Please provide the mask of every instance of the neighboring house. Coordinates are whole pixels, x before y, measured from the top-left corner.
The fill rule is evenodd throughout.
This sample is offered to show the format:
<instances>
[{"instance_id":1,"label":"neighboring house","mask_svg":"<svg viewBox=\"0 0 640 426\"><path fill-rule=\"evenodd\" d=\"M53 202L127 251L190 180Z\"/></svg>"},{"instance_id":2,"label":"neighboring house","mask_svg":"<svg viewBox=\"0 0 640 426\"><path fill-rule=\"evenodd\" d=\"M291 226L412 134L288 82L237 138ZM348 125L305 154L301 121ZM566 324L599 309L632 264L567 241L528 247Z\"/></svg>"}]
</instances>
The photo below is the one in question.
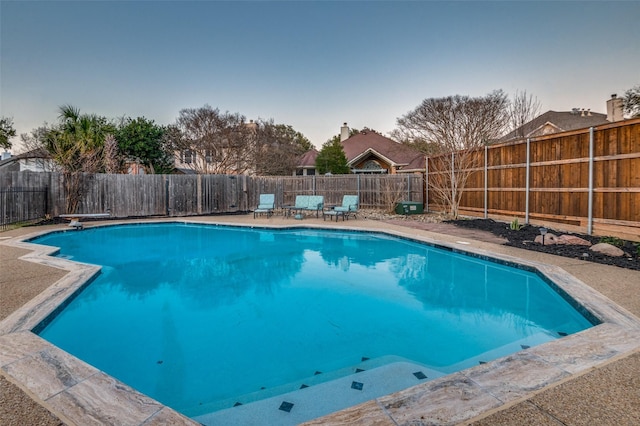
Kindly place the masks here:
<instances>
[{"instance_id":1,"label":"neighboring house","mask_svg":"<svg viewBox=\"0 0 640 426\"><path fill-rule=\"evenodd\" d=\"M147 174L147 168L136 159L126 159L124 162L124 167L126 170L126 174L133 175L142 175Z\"/></svg>"},{"instance_id":2,"label":"neighboring house","mask_svg":"<svg viewBox=\"0 0 640 426\"><path fill-rule=\"evenodd\" d=\"M55 164L50 155L45 149L36 149L14 156L4 152L2 155L2 159L0 162L0 171L24 171L47 172L56 170Z\"/></svg>"},{"instance_id":3,"label":"neighboring house","mask_svg":"<svg viewBox=\"0 0 640 426\"><path fill-rule=\"evenodd\" d=\"M622 100L614 94L607 102L607 114L596 113L586 109L574 108L570 111L564 112L548 111L504 136L498 140L500 142L546 135L566 131L576 130L623 120L622 107Z\"/></svg>"},{"instance_id":4,"label":"neighboring house","mask_svg":"<svg viewBox=\"0 0 640 426\"><path fill-rule=\"evenodd\" d=\"M176 151L174 154L174 164L176 171L180 174L196 174L196 168L202 168L207 166L202 164L197 165L194 163L199 162L205 162L210 165L211 161L211 156L204 158L198 158L195 151L190 149L186 149L181 151Z\"/></svg>"},{"instance_id":5,"label":"neighboring house","mask_svg":"<svg viewBox=\"0 0 640 426\"><path fill-rule=\"evenodd\" d=\"M409 146L401 144L378 133L373 130L365 129L349 138L349 129L345 122L341 129L341 142L350 168L352 173L367 174L425 173L425 155ZM296 175L315 175L315 162L318 152L313 149L302 156L296 170Z\"/></svg>"},{"instance_id":6,"label":"neighboring house","mask_svg":"<svg viewBox=\"0 0 640 426\"><path fill-rule=\"evenodd\" d=\"M174 166L178 174L196 174L200 173L209 174L225 174L230 175L247 174L252 175L255 171L243 162L235 163L232 159L233 155L233 151L227 149L226 142L216 146L211 149L194 150L189 148L174 151ZM258 124L251 120L245 124L246 128L255 132L258 128ZM217 153L214 149L219 150Z\"/></svg>"},{"instance_id":7,"label":"neighboring house","mask_svg":"<svg viewBox=\"0 0 640 426\"><path fill-rule=\"evenodd\" d=\"M302 155L298 161L298 164L294 173L294 175L303 175L301 176L316 175L316 170L315 165L316 159L319 153L316 149L311 149Z\"/></svg>"}]
</instances>

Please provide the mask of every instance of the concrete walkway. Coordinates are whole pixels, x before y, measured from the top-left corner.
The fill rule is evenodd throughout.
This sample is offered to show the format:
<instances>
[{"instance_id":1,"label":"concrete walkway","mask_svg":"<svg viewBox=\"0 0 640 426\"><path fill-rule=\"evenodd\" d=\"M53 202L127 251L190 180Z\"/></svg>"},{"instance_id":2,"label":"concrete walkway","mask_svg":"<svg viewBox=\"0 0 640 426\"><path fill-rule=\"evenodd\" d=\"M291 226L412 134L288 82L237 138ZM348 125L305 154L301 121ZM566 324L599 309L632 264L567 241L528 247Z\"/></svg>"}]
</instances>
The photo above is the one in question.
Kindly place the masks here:
<instances>
[{"instance_id":1,"label":"concrete walkway","mask_svg":"<svg viewBox=\"0 0 640 426\"><path fill-rule=\"evenodd\" d=\"M465 424L491 425L640 425L640 352L635 352L612 360L605 364L568 378L463 423ZM486 232L459 228L445 224L429 224L412 221L385 222L359 219L348 225L369 229L394 229L406 232L406 226L412 227L416 233L432 239L449 243L461 243L479 249L542 263L559 266L636 316L640 316L640 272L564 258L500 245L494 236ZM64 271L20 260L26 250L0 245L0 320L65 275ZM15 385L5 371L0 370L0 424L12 425L35 424L49 425L70 424L63 416L50 413L46 404L33 398L29 392ZM306 219L302 221L285 220L279 217L253 219L252 215L196 218L204 222L209 220L218 222L278 225L300 225L311 224L333 226L321 219ZM64 229L64 224L42 227L32 227L0 232L0 240L49 229ZM354 424L354 419L343 422L337 417L325 419L324 424ZM365 418L355 423L370 424Z\"/></svg>"}]
</instances>

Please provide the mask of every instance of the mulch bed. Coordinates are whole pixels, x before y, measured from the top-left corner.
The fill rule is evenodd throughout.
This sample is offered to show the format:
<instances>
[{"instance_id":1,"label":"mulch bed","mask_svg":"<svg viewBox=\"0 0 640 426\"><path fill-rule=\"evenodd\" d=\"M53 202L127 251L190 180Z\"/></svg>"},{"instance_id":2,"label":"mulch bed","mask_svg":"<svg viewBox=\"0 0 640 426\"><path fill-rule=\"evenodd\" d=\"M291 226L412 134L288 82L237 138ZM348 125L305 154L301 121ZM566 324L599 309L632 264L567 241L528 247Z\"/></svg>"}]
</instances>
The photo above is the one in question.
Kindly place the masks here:
<instances>
[{"instance_id":1,"label":"mulch bed","mask_svg":"<svg viewBox=\"0 0 640 426\"><path fill-rule=\"evenodd\" d=\"M445 222L461 227L486 231L509 240L505 245L556 255L636 270L640 270L640 243L631 242L622 240L622 245L618 247L626 253L621 257L613 257L590 251L589 247L576 245L543 245L539 243L534 243L536 236L540 235L539 226L526 225L519 230L510 230L510 224L489 219L464 219L462 220L450 220ZM595 244L602 241L602 237L596 237L580 234L568 233L551 229L547 231L558 236L565 234L574 235Z\"/></svg>"}]
</instances>

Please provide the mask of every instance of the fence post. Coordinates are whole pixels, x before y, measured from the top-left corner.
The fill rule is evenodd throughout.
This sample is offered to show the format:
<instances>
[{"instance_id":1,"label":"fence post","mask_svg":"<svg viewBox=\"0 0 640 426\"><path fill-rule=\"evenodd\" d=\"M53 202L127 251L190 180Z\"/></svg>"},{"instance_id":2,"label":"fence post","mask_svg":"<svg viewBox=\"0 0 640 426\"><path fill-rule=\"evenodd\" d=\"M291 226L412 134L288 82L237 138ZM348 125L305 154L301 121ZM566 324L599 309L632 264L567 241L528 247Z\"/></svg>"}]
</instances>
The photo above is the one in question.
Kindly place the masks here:
<instances>
[{"instance_id":1,"label":"fence post","mask_svg":"<svg viewBox=\"0 0 640 426\"><path fill-rule=\"evenodd\" d=\"M49 188L46 184L45 186L44 193L44 211L45 217L50 214L49 213L48 209L49 207Z\"/></svg>"},{"instance_id":2,"label":"fence post","mask_svg":"<svg viewBox=\"0 0 640 426\"><path fill-rule=\"evenodd\" d=\"M426 155L425 158L425 209L428 214L429 212L429 177L428 179L429 169L428 165L429 163L429 159Z\"/></svg>"},{"instance_id":3,"label":"fence post","mask_svg":"<svg viewBox=\"0 0 640 426\"><path fill-rule=\"evenodd\" d=\"M169 179L167 175L164 175L165 196L165 210L166 216L170 216L169 197Z\"/></svg>"},{"instance_id":4,"label":"fence post","mask_svg":"<svg viewBox=\"0 0 640 426\"><path fill-rule=\"evenodd\" d=\"M525 191L525 224L529 224L529 208L530 196L530 138L527 138L526 145L526 175L525 180L526 178Z\"/></svg>"},{"instance_id":5,"label":"fence post","mask_svg":"<svg viewBox=\"0 0 640 426\"><path fill-rule=\"evenodd\" d=\"M202 176L201 174L197 174L196 179L196 193L197 201L196 199L197 207L196 205L197 212L198 214L202 214L202 203L203 205L202 198Z\"/></svg>"},{"instance_id":6,"label":"fence post","mask_svg":"<svg viewBox=\"0 0 640 426\"><path fill-rule=\"evenodd\" d=\"M484 154L484 219L488 219L488 147L489 146L485 145Z\"/></svg>"},{"instance_id":7,"label":"fence post","mask_svg":"<svg viewBox=\"0 0 640 426\"><path fill-rule=\"evenodd\" d=\"M407 194L408 192L407 200L412 201L411 196L411 186L410 175L407 175Z\"/></svg>"},{"instance_id":8,"label":"fence post","mask_svg":"<svg viewBox=\"0 0 640 426\"><path fill-rule=\"evenodd\" d=\"M454 217L456 217L458 212L457 211L460 205L456 205L457 193L457 189L455 179L455 162L454 158L455 154L452 150L451 155L451 186L452 196L451 201L452 213L454 213L453 210L455 207L455 213Z\"/></svg>"},{"instance_id":9,"label":"fence post","mask_svg":"<svg viewBox=\"0 0 640 426\"><path fill-rule=\"evenodd\" d=\"M593 229L593 198L594 188L593 181L594 151L594 127L590 127L589 132L589 152L588 185L588 210L587 233L588 235L592 235Z\"/></svg>"}]
</instances>

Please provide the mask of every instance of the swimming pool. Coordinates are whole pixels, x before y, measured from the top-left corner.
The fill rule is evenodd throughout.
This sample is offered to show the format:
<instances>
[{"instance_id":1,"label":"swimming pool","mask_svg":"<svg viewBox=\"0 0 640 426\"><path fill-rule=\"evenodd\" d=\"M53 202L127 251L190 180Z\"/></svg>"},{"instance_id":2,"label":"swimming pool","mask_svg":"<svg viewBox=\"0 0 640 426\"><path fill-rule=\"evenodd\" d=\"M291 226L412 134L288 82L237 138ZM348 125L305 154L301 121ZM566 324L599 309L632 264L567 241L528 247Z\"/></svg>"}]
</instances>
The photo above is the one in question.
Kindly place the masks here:
<instances>
[{"instance_id":1,"label":"swimming pool","mask_svg":"<svg viewBox=\"0 0 640 426\"><path fill-rule=\"evenodd\" d=\"M108 227L84 231L50 234L33 242L63 247L58 255L75 260L104 265L102 274L65 308L63 313L47 320L41 335L66 350L162 402L192 416L251 401L270 394L313 385L348 374L374 370L405 361L430 378L455 371L590 327L591 323L571 307L536 274L403 239L367 233L309 230L265 230L178 224L157 225ZM123 325L119 331L106 328L113 324ZM186 351L186 344L196 344L195 351Z\"/></svg>"}]
</instances>

